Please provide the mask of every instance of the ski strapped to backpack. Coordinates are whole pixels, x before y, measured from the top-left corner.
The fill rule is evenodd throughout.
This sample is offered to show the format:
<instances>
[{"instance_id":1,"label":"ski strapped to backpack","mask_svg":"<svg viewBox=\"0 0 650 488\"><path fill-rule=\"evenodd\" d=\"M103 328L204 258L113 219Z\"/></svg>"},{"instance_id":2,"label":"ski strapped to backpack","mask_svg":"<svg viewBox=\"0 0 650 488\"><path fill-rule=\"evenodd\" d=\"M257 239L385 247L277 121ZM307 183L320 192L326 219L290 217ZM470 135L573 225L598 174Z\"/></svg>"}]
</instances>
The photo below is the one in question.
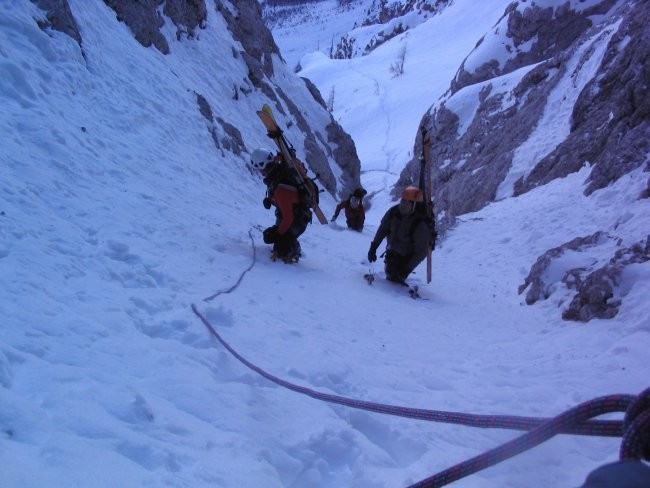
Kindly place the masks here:
<instances>
[{"instance_id":1,"label":"ski strapped to backpack","mask_svg":"<svg viewBox=\"0 0 650 488\"><path fill-rule=\"evenodd\" d=\"M310 206L316 215L321 224L327 224L328 220L323 213L318 204L319 198L319 192L317 187L313 180L307 176L305 167L301 161L296 158L294 148L286 139L278 125L271 109L267 104L264 104L262 110L257 112L258 115L268 132L268 136L273 139L285 161L295 169L299 180L300 189L306 191L310 197Z\"/></svg>"},{"instance_id":2,"label":"ski strapped to backpack","mask_svg":"<svg viewBox=\"0 0 650 488\"><path fill-rule=\"evenodd\" d=\"M431 241L427 253L427 283L431 283L432 273L432 251L435 246L436 233L435 230L435 217L433 213L433 207L431 199L431 172L430 149L430 140L426 130L423 125L421 128L422 142L422 152L420 158L420 164L419 187L423 194L424 198L423 204L425 217L431 228Z\"/></svg>"}]
</instances>

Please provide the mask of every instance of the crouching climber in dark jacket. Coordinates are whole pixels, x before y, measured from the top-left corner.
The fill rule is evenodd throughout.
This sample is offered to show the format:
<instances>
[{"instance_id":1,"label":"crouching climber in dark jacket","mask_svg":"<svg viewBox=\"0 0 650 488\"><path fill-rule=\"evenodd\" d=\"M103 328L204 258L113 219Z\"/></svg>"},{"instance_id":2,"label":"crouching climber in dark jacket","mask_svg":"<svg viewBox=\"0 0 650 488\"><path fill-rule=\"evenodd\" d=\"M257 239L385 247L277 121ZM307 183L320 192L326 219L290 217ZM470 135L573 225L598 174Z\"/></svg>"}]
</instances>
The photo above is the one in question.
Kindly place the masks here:
<instances>
[{"instance_id":1,"label":"crouching climber in dark jacket","mask_svg":"<svg viewBox=\"0 0 650 488\"><path fill-rule=\"evenodd\" d=\"M409 186L403 191L400 203L390 208L383 217L368 252L368 260L373 263L377 258L376 252L384 238L388 239L385 255L385 272L387 280L403 284L408 276L427 255L430 244L431 234L431 229L426 219L420 211L416 211L418 202L423 202L423 193L418 187Z\"/></svg>"}]
</instances>

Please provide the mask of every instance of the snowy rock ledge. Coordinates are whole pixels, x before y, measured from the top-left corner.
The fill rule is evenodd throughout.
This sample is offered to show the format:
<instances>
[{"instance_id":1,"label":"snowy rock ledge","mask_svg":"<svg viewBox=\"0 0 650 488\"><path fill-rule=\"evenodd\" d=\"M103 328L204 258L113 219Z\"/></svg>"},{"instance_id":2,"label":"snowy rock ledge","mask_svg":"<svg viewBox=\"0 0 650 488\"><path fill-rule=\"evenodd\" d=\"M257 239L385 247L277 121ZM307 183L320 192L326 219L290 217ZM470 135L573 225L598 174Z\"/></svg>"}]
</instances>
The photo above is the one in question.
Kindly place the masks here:
<instances>
[{"instance_id":1,"label":"snowy rock ledge","mask_svg":"<svg viewBox=\"0 0 650 488\"><path fill-rule=\"evenodd\" d=\"M611 238L601 231L589 236L576 238L566 243L547 251L537 259L518 291L520 295L527 289L526 302L529 306L540 300L546 300L563 285L569 290L576 291L567 308L562 311L563 320L587 322L594 318L611 319L617 314L625 296L637 279L637 271L641 273L641 269L634 266L650 260L650 235L631 246L618 249L605 265L599 265L603 260L598 256L600 248L605 247L611 242Z\"/></svg>"}]
</instances>

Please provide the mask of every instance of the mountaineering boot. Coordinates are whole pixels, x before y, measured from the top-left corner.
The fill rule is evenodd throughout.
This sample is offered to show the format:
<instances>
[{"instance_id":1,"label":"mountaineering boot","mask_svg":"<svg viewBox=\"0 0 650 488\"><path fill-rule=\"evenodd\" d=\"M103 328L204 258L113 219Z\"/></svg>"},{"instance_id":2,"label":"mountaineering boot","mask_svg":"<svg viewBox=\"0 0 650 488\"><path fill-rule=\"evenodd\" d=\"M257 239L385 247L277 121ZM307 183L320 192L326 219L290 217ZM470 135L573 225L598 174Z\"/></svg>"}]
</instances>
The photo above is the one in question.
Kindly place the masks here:
<instances>
[{"instance_id":1,"label":"mountaineering boot","mask_svg":"<svg viewBox=\"0 0 650 488\"><path fill-rule=\"evenodd\" d=\"M294 244L291 249L283 259L286 264L290 264L298 262L301 255L301 248L300 243L296 240Z\"/></svg>"},{"instance_id":2,"label":"mountaineering boot","mask_svg":"<svg viewBox=\"0 0 650 488\"><path fill-rule=\"evenodd\" d=\"M392 275L386 275L386 279L391 282L407 287L409 286L404 280L396 276Z\"/></svg>"},{"instance_id":3,"label":"mountaineering boot","mask_svg":"<svg viewBox=\"0 0 650 488\"><path fill-rule=\"evenodd\" d=\"M281 256L276 251L272 251L271 257L272 261L282 260L286 264L293 264L298 263L301 255L301 247L298 241L296 241L291 248L287 253Z\"/></svg>"}]
</instances>

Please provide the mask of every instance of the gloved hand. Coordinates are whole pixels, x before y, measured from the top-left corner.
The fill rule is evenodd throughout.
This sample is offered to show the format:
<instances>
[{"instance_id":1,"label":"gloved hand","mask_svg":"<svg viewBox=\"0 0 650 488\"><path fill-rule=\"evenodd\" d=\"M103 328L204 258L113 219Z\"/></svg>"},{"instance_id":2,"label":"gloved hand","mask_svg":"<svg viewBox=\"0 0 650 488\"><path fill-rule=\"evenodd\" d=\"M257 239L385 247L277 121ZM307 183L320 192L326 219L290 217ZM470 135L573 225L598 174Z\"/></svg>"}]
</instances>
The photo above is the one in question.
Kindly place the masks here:
<instances>
[{"instance_id":1,"label":"gloved hand","mask_svg":"<svg viewBox=\"0 0 650 488\"><path fill-rule=\"evenodd\" d=\"M269 197L265 197L263 200L263 205L266 209L270 209L272 205L272 202L270 198Z\"/></svg>"},{"instance_id":2,"label":"gloved hand","mask_svg":"<svg viewBox=\"0 0 650 488\"><path fill-rule=\"evenodd\" d=\"M376 251L376 247L373 245L371 245L369 250L368 253L368 261L371 263L376 261L377 260Z\"/></svg>"},{"instance_id":3,"label":"gloved hand","mask_svg":"<svg viewBox=\"0 0 650 488\"><path fill-rule=\"evenodd\" d=\"M268 228L263 231L263 241L267 244L272 244L276 242L278 238L277 227L275 225Z\"/></svg>"}]
</instances>

